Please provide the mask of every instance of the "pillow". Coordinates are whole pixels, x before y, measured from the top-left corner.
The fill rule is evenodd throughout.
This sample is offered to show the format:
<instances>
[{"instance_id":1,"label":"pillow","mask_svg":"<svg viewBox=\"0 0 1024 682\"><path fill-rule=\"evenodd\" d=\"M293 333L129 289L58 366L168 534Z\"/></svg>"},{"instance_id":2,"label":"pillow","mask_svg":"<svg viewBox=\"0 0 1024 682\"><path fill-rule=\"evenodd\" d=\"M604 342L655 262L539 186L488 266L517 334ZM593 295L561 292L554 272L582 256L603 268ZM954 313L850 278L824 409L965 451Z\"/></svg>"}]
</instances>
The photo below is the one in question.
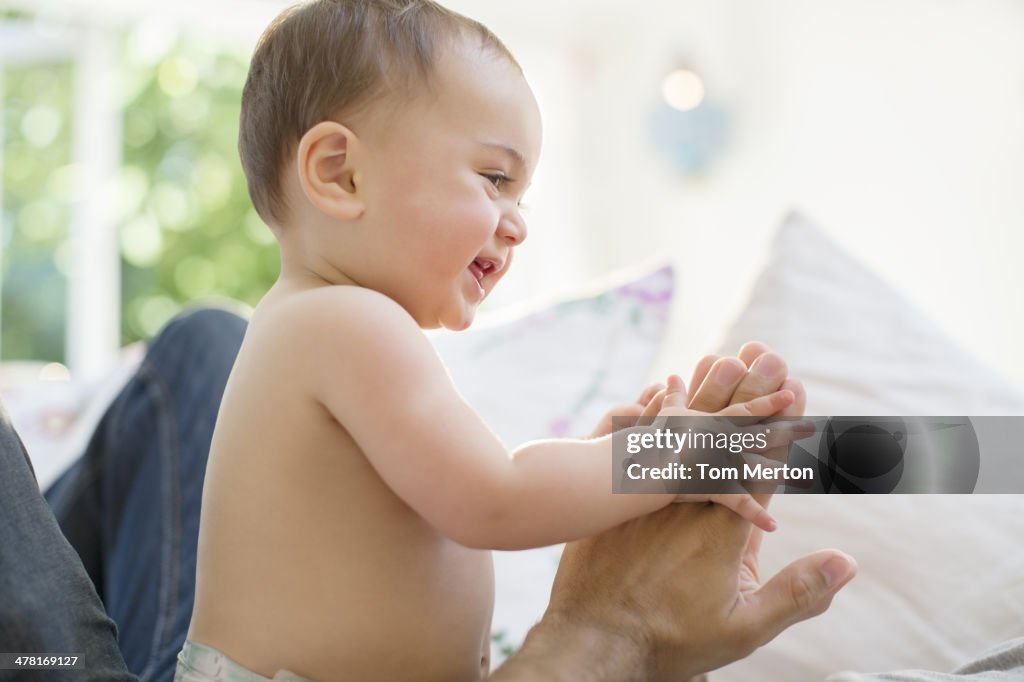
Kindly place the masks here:
<instances>
[{"instance_id":1,"label":"pillow","mask_svg":"<svg viewBox=\"0 0 1024 682\"><path fill-rule=\"evenodd\" d=\"M721 352L735 354L743 342L760 339L785 356L794 374L816 390L808 392L808 415L1024 415L1024 398L1009 383L964 351L895 290L855 261L803 216L794 212L784 220L772 247L770 261L755 284L749 303L726 333Z\"/></svg>"},{"instance_id":2,"label":"pillow","mask_svg":"<svg viewBox=\"0 0 1024 682\"><path fill-rule=\"evenodd\" d=\"M1020 635L1024 614L1024 556L1018 548L1024 533L1024 497L1011 495L778 496L771 502L780 529L765 539L762 551L763 576L767 577L798 556L830 545L851 553L859 563L859 576L838 595L828 613L792 628L752 656L710 675L713 682L769 679L822 681L827 674L844 669L873 671L912 668L948 671L1002 640ZM852 259L803 216L794 213L785 220L775 240L770 260L755 286L748 305L727 333L720 352L734 354L745 340L760 339L784 356L793 375L804 381L808 394L808 415L1024 415L1024 398L1005 381L962 350L889 286Z\"/></svg>"},{"instance_id":3,"label":"pillow","mask_svg":"<svg viewBox=\"0 0 1024 682\"><path fill-rule=\"evenodd\" d=\"M586 435L611 406L636 400L644 386L666 328L673 291L672 267L665 266L626 282L600 285L586 296L483 318L466 332L437 334L432 339L460 392L510 448L536 438Z\"/></svg>"}]
</instances>

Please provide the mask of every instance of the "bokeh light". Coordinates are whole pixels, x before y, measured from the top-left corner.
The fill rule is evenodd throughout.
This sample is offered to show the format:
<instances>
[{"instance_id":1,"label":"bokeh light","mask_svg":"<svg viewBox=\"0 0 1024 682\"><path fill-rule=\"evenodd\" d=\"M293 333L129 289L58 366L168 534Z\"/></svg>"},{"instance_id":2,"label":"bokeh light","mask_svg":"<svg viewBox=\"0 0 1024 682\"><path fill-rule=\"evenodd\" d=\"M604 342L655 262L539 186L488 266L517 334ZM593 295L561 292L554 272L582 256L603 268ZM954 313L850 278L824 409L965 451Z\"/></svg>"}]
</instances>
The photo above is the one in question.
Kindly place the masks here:
<instances>
[{"instance_id":1,"label":"bokeh light","mask_svg":"<svg viewBox=\"0 0 1024 682\"><path fill-rule=\"evenodd\" d=\"M172 98L181 97L193 91L198 81L198 73L195 63L187 57L181 56L173 56L163 61L158 68L158 83L162 91Z\"/></svg>"},{"instance_id":2,"label":"bokeh light","mask_svg":"<svg viewBox=\"0 0 1024 682\"><path fill-rule=\"evenodd\" d=\"M60 363L52 362L43 366L40 370L38 376L39 380L45 382L65 382L70 381L70 373L67 367Z\"/></svg>"},{"instance_id":3,"label":"bokeh light","mask_svg":"<svg viewBox=\"0 0 1024 682\"><path fill-rule=\"evenodd\" d=\"M40 105L31 107L24 115L21 125L21 131L25 138L32 146L40 149L48 147L56 138L61 128L63 120L59 111L49 105Z\"/></svg>"},{"instance_id":4,"label":"bokeh light","mask_svg":"<svg viewBox=\"0 0 1024 682\"><path fill-rule=\"evenodd\" d=\"M158 262L162 251L163 241L159 223L148 214L141 214L126 223L119 232L119 239L121 254L126 261L138 267L148 267L154 265Z\"/></svg>"},{"instance_id":5,"label":"bokeh light","mask_svg":"<svg viewBox=\"0 0 1024 682\"><path fill-rule=\"evenodd\" d=\"M665 100L671 107L680 111L687 111L697 108L703 100L705 95L705 89L702 79L695 73L687 69L677 69L667 75L662 84L662 93Z\"/></svg>"}]
</instances>

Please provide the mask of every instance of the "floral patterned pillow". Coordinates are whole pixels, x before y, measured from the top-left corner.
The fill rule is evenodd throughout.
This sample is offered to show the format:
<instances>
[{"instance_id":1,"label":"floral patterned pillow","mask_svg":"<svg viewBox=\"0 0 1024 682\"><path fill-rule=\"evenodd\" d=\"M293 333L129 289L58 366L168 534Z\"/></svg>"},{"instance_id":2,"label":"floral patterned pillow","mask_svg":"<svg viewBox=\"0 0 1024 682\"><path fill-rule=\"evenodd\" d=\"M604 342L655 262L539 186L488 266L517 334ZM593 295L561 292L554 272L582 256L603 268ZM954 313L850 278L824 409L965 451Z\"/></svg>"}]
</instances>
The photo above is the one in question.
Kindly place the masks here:
<instances>
[{"instance_id":1,"label":"floral patterned pillow","mask_svg":"<svg viewBox=\"0 0 1024 682\"><path fill-rule=\"evenodd\" d=\"M673 291L672 267L666 266L625 283L611 286L589 296L562 301L530 312L482 319L468 331L438 335L432 340L460 391L509 448L536 438L578 436L589 433L610 406L637 399L646 381L666 328Z\"/></svg>"}]
</instances>

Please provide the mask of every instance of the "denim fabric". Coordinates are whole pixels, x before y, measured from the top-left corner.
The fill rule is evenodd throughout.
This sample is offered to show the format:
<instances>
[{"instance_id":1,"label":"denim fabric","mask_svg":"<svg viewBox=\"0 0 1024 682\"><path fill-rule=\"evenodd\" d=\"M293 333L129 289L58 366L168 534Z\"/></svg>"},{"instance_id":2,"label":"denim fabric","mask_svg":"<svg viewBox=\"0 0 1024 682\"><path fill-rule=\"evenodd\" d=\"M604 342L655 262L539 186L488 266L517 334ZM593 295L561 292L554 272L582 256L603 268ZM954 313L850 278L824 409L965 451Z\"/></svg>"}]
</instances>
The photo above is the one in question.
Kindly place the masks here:
<instances>
[{"instance_id":1,"label":"denim fabric","mask_svg":"<svg viewBox=\"0 0 1024 682\"><path fill-rule=\"evenodd\" d=\"M170 681L189 625L194 597L196 554L202 485L216 416L226 381L244 335L246 323L236 315L220 310L197 310L175 319L153 340L140 367L101 420L82 458L49 488L46 495L63 532L80 557L120 635L119 646L129 669L146 681Z\"/></svg>"},{"instance_id":2,"label":"denim fabric","mask_svg":"<svg viewBox=\"0 0 1024 682\"><path fill-rule=\"evenodd\" d=\"M40 492L23 446L0 404L0 653L62 653L79 655L85 668L60 672L0 670L1 680L41 680L54 678L110 682L137 680L128 671L117 646L117 631L113 621L106 614L94 588L75 552L64 537Z\"/></svg>"}]
</instances>

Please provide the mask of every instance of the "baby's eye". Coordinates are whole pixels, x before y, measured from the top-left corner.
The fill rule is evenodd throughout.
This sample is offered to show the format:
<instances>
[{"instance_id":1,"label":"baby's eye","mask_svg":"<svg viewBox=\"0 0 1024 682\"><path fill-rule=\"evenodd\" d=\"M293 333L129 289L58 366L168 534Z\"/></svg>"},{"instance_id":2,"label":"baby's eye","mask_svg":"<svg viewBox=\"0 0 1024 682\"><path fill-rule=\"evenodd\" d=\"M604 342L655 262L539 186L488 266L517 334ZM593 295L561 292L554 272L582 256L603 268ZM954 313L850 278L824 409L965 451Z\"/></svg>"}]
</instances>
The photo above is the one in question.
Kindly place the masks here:
<instances>
[{"instance_id":1,"label":"baby's eye","mask_svg":"<svg viewBox=\"0 0 1024 682\"><path fill-rule=\"evenodd\" d=\"M492 183L497 190L501 191L510 180L507 176L502 173L495 173L493 174L484 174L484 176L488 181Z\"/></svg>"}]
</instances>

